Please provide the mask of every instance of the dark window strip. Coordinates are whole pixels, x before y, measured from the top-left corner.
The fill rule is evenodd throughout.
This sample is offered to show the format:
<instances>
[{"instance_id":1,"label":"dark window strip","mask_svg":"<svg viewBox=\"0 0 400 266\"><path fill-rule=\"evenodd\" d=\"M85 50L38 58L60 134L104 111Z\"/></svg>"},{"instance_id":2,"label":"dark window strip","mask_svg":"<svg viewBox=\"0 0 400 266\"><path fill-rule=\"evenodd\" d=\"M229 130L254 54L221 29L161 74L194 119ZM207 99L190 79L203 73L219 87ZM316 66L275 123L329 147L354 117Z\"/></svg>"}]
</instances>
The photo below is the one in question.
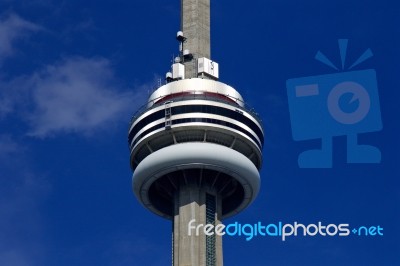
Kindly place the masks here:
<instances>
[{"instance_id":1,"label":"dark window strip","mask_svg":"<svg viewBox=\"0 0 400 266\"><path fill-rule=\"evenodd\" d=\"M172 115L175 115L189 113L201 113L214 114L224 116L233 119L242 123L250 127L257 135L261 142L261 146L265 145L264 144L264 139L263 134L261 130L253 121L246 117L241 113L224 108L215 106L207 105L185 105L179 106L171 107L171 111ZM144 118L134 126L134 128L130 131L128 139L129 143L130 143L135 135L144 127L152 122L165 117L165 109L162 109Z\"/></svg>"},{"instance_id":2,"label":"dark window strip","mask_svg":"<svg viewBox=\"0 0 400 266\"><path fill-rule=\"evenodd\" d=\"M261 150L262 148L260 144L256 138L247 131L240 127L232 123L215 119L205 118L187 118L183 119L180 119L172 120L172 125L174 125L191 122L202 122L221 125L229 127L237 130L243 133L247 136L251 138ZM156 125L148 129L140 134L131 145L131 147L135 147L133 146L146 135L151 132L161 128L165 127L165 123L163 122L161 123Z\"/></svg>"}]
</instances>

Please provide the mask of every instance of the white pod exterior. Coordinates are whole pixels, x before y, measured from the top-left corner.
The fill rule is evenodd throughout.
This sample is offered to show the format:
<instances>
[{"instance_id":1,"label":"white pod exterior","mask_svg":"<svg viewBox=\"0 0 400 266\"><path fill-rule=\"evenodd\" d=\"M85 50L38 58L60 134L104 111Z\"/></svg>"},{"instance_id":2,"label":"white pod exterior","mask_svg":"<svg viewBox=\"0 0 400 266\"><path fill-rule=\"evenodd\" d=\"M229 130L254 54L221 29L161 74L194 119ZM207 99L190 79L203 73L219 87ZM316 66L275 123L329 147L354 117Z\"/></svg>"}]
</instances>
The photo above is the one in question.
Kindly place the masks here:
<instances>
[{"instance_id":1,"label":"white pod exterior","mask_svg":"<svg viewBox=\"0 0 400 266\"><path fill-rule=\"evenodd\" d=\"M229 208L228 212L223 213L222 220L239 212L249 205L255 198L259 192L260 184L260 178L258 170L250 160L240 153L236 151L220 145L209 143L198 143L194 142L174 145L161 149L151 154L142 161L137 167L133 176L133 191L140 202L148 209L157 214L166 218L172 218L161 207L156 205L151 197L158 197L151 193L151 190L157 180L167 175L181 170L196 169L200 172L206 170L212 170L229 176L239 183L236 188L226 200L232 202L236 196L242 199L234 205L224 207ZM202 176L203 182L212 184L214 180L206 180L207 178L211 179L215 176Z\"/></svg>"}]
</instances>

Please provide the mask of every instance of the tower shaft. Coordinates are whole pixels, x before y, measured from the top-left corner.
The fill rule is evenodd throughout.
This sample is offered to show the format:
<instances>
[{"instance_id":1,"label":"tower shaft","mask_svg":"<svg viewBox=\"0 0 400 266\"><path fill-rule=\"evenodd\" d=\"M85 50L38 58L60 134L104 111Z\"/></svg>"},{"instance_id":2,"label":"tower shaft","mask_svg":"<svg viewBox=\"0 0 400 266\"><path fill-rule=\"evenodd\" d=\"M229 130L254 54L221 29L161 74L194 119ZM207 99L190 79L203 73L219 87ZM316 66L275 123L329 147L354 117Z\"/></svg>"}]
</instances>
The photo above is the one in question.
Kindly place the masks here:
<instances>
[{"instance_id":1,"label":"tower shaft","mask_svg":"<svg viewBox=\"0 0 400 266\"><path fill-rule=\"evenodd\" d=\"M180 56L175 58L171 71L166 76L167 83L159 88L150 95L146 108L137 113L132 120L128 135L128 140L131 153L130 162L133 170L132 185L133 191L142 205L153 212L173 222L172 228L173 266L223 266L221 220L236 214L248 206L257 196L260 186L260 176L259 171L262 161L262 149L264 141L264 134L261 122L255 113L247 108L240 93L233 88L219 81L219 64L210 59L210 0L181 0L181 28L176 37L180 44Z\"/></svg>"},{"instance_id":2,"label":"tower shaft","mask_svg":"<svg viewBox=\"0 0 400 266\"><path fill-rule=\"evenodd\" d=\"M210 0L181 0L181 29L186 39L184 43L183 49L188 49L195 59L203 57L210 58L211 54L210 53ZM195 77L196 73L196 60L190 60L185 63L185 76L189 78Z\"/></svg>"},{"instance_id":3,"label":"tower shaft","mask_svg":"<svg viewBox=\"0 0 400 266\"><path fill-rule=\"evenodd\" d=\"M175 193L175 207L173 221L173 266L189 265L194 266L208 265L219 266L223 266L222 247L222 237L216 234L208 236L204 233L204 227L206 224L215 226L221 223L220 219L221 215L221 196L217 194L216 190L210 189L209 187L200 185L196 182L188 183L182 180L179 190Z\"/></svg>"}]
</instances>

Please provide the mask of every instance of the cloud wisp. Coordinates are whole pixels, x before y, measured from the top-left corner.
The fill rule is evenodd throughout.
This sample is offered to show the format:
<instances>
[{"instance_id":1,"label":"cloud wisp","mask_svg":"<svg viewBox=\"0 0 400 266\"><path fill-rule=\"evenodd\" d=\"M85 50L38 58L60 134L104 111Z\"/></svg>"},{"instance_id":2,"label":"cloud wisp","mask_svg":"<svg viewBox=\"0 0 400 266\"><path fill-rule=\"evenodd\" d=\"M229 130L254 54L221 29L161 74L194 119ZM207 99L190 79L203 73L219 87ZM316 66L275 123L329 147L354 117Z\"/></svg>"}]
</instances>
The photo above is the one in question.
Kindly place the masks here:
<instances>
[{"instance_id":1,"label":"cloud wisp","mask_svg":"<svg viewBox=\"0 0 400 266\"><path fill-rule=\"evenodd\" d=\"M33 108L32 113L28 116L28 120L31 127L30 135L37 137L45 137L57 133L77 133L90 134L96 130L118 121L125 118L132 109L135 101L135 96L132 91L122 90L118 89L118 83L112 72L109 61L103 58L89 58L75 57L66 59L59 63L47 66L44 70L39 71L31 76L27 83L32 94Z\"/></svg>"},{"instance_id":2,"label":"cloud wisp","mask_svg":"<svg viewBox=\"0 0 400 266\"><path fill-rule=\"evenodd\" d=\"M1 78L7 74L7 69L2 68L2 62L6 59L11 60L17 49L19 43L36 31L45 30L43 27L28 21L13 13L2 13L0 17L0 69L4 72L0 76L0 120L10 115L18 115L28 127L27 135L40 138L69 133L82 134L87 136L98 131L113 127L119 122L128 121L131 114L139 105L144 104L146 93L138 89L129 89L123 86L115 76L109 60L102 57L95 57L91 58L76 56L68 56L55 62L46 65L30 74L11 77L7 80Z\"/></svg>"},{"instance_id":3,"label":"cloud wisp","mask_svg":"<svg viewBox=\"0 0 400 266\"><path fill-rule=\"evenodd\" d=\"M14 47L17 40L24 38L28 36L32 33L38 31L42 29L41 27L33 23L28 21L13 13L5 15L4 14L0 16L0 63L7 57L11 56L15 51Z\"/></svg>"}]
</instances>

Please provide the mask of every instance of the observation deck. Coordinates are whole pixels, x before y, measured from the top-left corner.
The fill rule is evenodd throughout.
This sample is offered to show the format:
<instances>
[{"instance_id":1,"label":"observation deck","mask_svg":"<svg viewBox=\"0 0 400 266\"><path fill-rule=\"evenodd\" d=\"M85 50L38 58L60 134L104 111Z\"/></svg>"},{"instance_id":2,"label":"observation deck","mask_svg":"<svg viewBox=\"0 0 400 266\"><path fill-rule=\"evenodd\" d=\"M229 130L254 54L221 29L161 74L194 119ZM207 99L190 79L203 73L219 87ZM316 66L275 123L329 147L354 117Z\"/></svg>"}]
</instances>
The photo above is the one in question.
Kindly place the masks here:
<instances>
[{"instance_id":1,"label":"observation deck","mask_svg":"<svg viewBox=\"0 0 400 266\"><path fill-rule=\"evenodd\" d=\"M193 78L171 82L159 88L150 95L146 108L139 111L133 118L130 126L128 140L131 153L131 166L134 171L133 189L140 202L153 212L166 218L172 218L173 214L174 191L178 191L180 182L202 184L222 195L222 218L230 216L244 209L257 196L260 181L258 172L262 163L262 150L264 139L262 124L256 114L246 107L240 94L232 87L220 82L208 79Z\"/></svg>"}]
</instances>

